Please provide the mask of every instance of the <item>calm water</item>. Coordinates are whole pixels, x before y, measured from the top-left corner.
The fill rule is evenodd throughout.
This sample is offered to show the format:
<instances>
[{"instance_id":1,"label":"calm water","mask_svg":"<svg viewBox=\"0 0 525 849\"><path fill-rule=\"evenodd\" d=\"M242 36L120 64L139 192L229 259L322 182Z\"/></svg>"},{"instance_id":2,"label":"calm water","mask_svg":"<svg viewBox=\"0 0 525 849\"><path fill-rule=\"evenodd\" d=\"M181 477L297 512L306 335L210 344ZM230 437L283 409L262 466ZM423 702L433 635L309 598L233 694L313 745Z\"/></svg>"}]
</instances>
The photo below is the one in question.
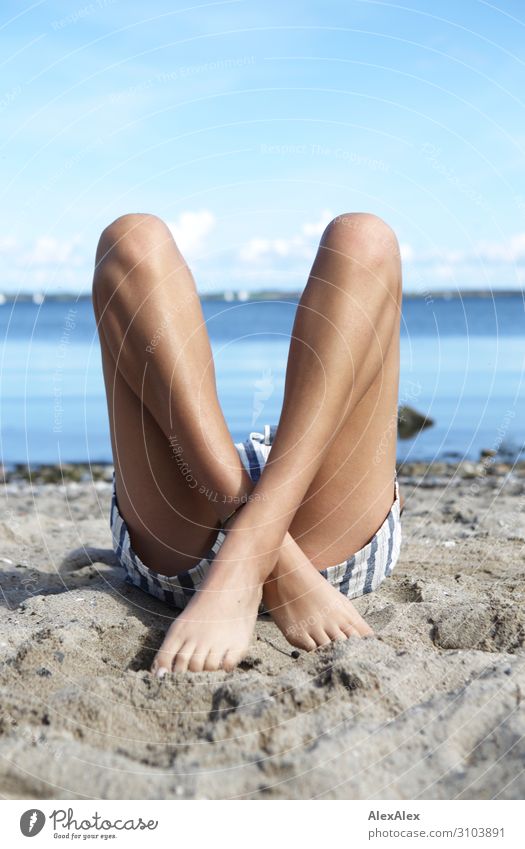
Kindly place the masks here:
<instances>
[{"instance_id":1,"label":"calm water","mask_svg":"<svg viewBox=\"0 0 525 849\"><path fill-rule=\"evenodd\" d=\"M398 458L426 459L450 456L477 458L481 448L522 446L525 441L525 316L522 296L512 295L495 298L406 299L403 307L400 400L435 419L435 426L406 441L399 441ZM111 457L106 406L97 337L89 300L80 301L6 304L0 306L0 339L3 343L0 364L0 449L3 462L110 461ZM215 357L220 397L233 438L238 441L267 422L277 423L283 393L285 365L295 306L291 301L241 303L205 302L204 311Z\"/></svg>"}]
</instances>

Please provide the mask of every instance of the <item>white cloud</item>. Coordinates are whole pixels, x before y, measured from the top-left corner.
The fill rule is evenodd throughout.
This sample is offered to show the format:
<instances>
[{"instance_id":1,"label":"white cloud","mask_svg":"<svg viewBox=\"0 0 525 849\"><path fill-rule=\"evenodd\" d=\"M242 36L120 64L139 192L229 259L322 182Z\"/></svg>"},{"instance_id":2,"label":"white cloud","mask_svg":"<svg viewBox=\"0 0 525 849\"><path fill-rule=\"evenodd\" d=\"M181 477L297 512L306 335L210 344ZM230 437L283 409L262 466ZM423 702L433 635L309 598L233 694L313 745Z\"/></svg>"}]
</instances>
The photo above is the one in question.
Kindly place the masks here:
<instances>
[{"instance_id":1,"label":"white cloud","mask_svg":"<svg viewBox=\"0 0 525 849\"><path fill-rule=\"evenodd\" d=\"M205 238L214 228L216 224L216 219L213 213L207 209L195 212L189 211L182 212L175 221L167 223L182 253L192 254L199 250L203 243Z\"/></svg>"},{"instance_id":2,"label":"white cloud","mask_svg":"<svg viewBox=\"0 0 525 849\"><path fill-rule=\"evenodd\" d=\"M56 291L89 292L92 275L92 267L82 267L74 268L68 265L54 267L19 267L11 266L7 268L0 268L1 277L5 282L0 289L1 293L15 292Z\"/></svg>"},{"instance_id":3,"label":"white cloud","mask_svg":"<svg viewBox=\"0 0 525 849\"><path fill-rule=\"evenodd\" d=\"M443 264L438 264L432 269L432 273L434 280L439 281L452 281L456 278L457 272L453 265L445 263Z\"/></svg>"},{"instance_id":4,"label":"white cloud","mask_svg":"<svg viewBox=\"0 0 525 849\"><path fill-rule=\"evenodd\" d=\"M48 288L52 290L67 287L74 289L81 289L92 274L91 256L88 260L79 248L82 243L82 238L78 234L68 239L60 239L47 235L38 236L31 242L22 245L12 236L0 238L0 275L3 291L34 291Z\"/></svg>"},{"instance_id":5,"label":"white cloud","mask_svg":"<svg viewBox=\"0 0 525 849\"><path fill-rule=\"evenodd\" d=\"M324 230L330 221L334 216L330 210L323 210L317 222L309 223L305 223L302 228L303 233L307 236L321 236Z\"/></svg>"},{"instance_id":6,"label":"white cloud","mask_svg":"<svg viewBox=\"0 0 525 849\"><path fill-rule=\"evenodd\" d=\"M474 256L478 256L482 259L489 262L517 263L525 261L525 233L519 233L507 240L500 242L486 242L480 243Z\"/></svg>"},{"instance_id":7,"label":"white cloud","mask_svg":"<svg viewBox=\"0 0 525 849\"><path fill-rule=\"evenodd\" d=\"M246 243L239 251L239 257L241 260L249 263L257 260L270 250L271 240L260 238L253 238Z\"/></svg>"},{"instance_id":8,"label":"white cloud","mask_svg":"<svg viewBox=\"0 0 525 849\"><path fill-rule=\"evenodd\" d=\"M77 265L83 261L76 253L77 248L81 240L79 236L75 236L69 240L59 240L53 237L46 236L42 236L37 238L32 248L25 254L21 254L18 263L20 265L42 266L63 265Z\"/></svg>"},{"instance_id":9,"label":"white cloud","mask_svg":"<svg viewBox=\"0 0 525 849\"><path fill-rule=\"evenodd\" d=\"M490 241L486 240L479 242L471 247L462 249L434 249L418 253L414 251L408 256L402 257L408 261L414 262L446 264L453 266L471 265L477 263L495 266L509 266L525 263L525 233L520 233L499 241Z\"/></svg>"},{"instance_id":10,"label":"white cloud","mask_svg":"<svg viewBox=\"0 0 525 849\"><path fill-rule=\"evenodd\" d=\"M400 243L400 248L401 258L403 262L409 262L414 260L415 254L414 248L410 244L406 243Z\"/></svg>"},{"instance_id":11,"label":"white cloud","mask_svg":"<svg viewBox=\"0 0 525 849\"><path fill-rule=\"evenodd\" d=\"M4 236L0 237L0 254L9 254L14 252L18 247L18 241L13 235L9 235Z\"/></svg>"},{"instance_id":12,"label":"white cloud","mask_svg":"<svg viewBox=\"0 0 525 849\"><path fill-rule=\"evenodd\" d=\"M319 237L333 216L329 210L324 210L317 222L307 222L302 225L301 232L286 238L270 238L258 237L250 239L239 251L238 257L241 261L249 264L257 262L263 258L282 257L312 258L313 244L314 237Z\"/></svg>"},{"instance_id":13,"label":"white cloud","mask_svg":"<svg viewBox=\"0 0 525 849\"><path fill-rule=\"evenodd\" d=\"M243 246L239 252L239 258L243 261L249 263L255 262L266 256L268 257L273 256L286 257L292 255L304 247L304 240L298 236L287 239L282 238L274 239L255 238L250 240Z\"/></svg>"}]
</instances>

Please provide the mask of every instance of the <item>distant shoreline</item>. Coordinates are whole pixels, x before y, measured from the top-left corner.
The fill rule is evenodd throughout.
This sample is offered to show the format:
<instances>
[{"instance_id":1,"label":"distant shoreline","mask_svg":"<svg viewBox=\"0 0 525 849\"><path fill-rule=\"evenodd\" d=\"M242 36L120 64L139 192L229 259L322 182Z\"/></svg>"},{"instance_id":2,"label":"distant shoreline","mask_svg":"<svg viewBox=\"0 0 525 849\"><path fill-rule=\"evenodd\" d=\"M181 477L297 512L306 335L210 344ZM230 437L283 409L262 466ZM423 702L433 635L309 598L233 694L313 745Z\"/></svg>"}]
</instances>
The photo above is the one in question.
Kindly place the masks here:
<instances>
[{"instance_id":1,"label":"distant shoreline","mask_svg":"<svg viewBox=\"0 0 525 849\"><path fill-rule=\"evenodd\" d=\"M516 459L509 461L496 458L475 460L463 459L453 461L436 458L428 461L424 460L396 461L396 467L399 477L405 479L428 478L429 483L438 479L471 479L479 481L488 478L499 480L510 475L520 478L525 478L525 461ZM0 465L0 484L17 484L54 485L66 483L112 482L114 465L109 462L65 462L61 464L51 463L32 464L18 463Z\"/></svg>"},{"instance_id":2,"label":"distant shoreline","mask_svg":"<svg viewBox=\"0 0 525 849\"><path fill-rule=\"evenodd\" d=\"M219 292L200 293L200 300L214 302L244 302L278 300L298 301L302 291L263 290L251 292L243 290L227 290ZM405 291L403 295L404 300L427 300L440 299L444 300L474 298L495 298L519 296L525 297L525 289L504 289L500 290L446 290L418 292ZM61 293L25 292L21 293L0 293L0 306L19 302L23 303L30 302L40 306L43 302L82 302L91 300L91 294Z\"/></svg>"}]
</instances>

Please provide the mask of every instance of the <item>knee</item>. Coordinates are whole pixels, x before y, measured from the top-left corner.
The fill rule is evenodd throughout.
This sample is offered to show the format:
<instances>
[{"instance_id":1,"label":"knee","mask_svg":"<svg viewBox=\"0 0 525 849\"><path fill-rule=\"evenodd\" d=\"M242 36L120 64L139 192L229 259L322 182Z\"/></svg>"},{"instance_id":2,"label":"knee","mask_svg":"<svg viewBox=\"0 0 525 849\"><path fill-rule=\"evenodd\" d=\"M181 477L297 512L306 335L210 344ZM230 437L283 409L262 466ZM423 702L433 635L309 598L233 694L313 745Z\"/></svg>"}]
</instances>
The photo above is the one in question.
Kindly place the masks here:
<instances>
[{"instance_id":1,"label":"knee","mask_svg":"<svg viewBox=\"0 0 525 849\"><path fill-rule=\"evenodd\" d=\"M130 266L155 255L155 249L167 241L171 236L169 229L162 219L152 214L144 213L129 213L119 217L105 227L100 236L97 247L96 262L97 267L108 259L114 262Z\"/></svg>"},{"instance_id":2,"label":"knee","mask_svg":"<svg viewBox=\"0 0 525 849\"><path fill-rule=\"evenodd\" d=\"M120 287L125 280L130 279L130 274L139 264L142 272L145 265L153 265L159 261L162 247L173 240L169 228L162 219L152 214L144 213L129 213L119 217L105 227L99 238L96 253L93 287L94 300L97 293L109 294L108 289L113 289L115 282Z\"/></svg>"},{"instance_id":3,"label":"knee","mask_svg":"<svg viewBox=\"0 0 525 849\"><path fill-rule=\"evenodd\" d=\"M400 261L400 253L399 244L394 230L380 217L370 213L355 212L338 215L327 225L321 239L321 245L355 262L368 270L375 271L388 265L397 265Z\"/></svg>"}]
</instances>

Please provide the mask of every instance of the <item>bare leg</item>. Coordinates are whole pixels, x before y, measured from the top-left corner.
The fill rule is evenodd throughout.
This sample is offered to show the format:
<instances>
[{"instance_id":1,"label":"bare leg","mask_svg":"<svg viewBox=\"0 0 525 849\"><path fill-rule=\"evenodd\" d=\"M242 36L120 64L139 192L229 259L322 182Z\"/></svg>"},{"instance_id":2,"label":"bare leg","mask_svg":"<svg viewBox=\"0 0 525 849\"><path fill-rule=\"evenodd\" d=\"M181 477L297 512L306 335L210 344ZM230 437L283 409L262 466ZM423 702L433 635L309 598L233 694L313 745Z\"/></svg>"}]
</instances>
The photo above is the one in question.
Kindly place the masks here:
<instances>
[{"instance_id":1,"label":"bare leg","mask_svg":"<svg viewBox=\"0 0 525 849\"><path fill-rule=\"evenodd\" d=\"M397 432L397 404L399 373L399 322L401 306L401 271L395 237L382 221L371 216L350 215L333 222L325 233L297 314L287 372L287 384L295 387L301 362L296 349L320 346L323 335L339 336L344 323L329 318L338 315L349 320L344 338L349 348L347 356L341 355L336 375L344 386L346 370L351 372L350 347L356 337L369 337L368 366L362 383L353 382L351 392L364 392L355 406L348 404L350 411L343 414L341 427L334 421L333 436L289 530L309 561L320 569L344 560L367 543L388 514L393 501ZM291 574L281 557L264 586L264 599L276 622L293 644L305 648L337 634L341 613L324 578L313 576L311 570L293 569ZM379 322L366 331L371 318L365 313L374 299L371 291L366 305L360 298L359 278L365 280L367 275L383 302ZM354 229L351 237L345 233L344 226ZM316 396L314 387L310 396L314 406ZM317 367L320 373L325 372L324 362ZM316 362L312 357L309 379ZM371 247L363 251L363 239ZM380 259L381 248L386 256Z\"/></svg>"},{"instance_id":2,"label":"bare leg","mask_svg":"<svg viewBox=\"0 0 525 849\"><path fill-rule=\"evenodd\" d=\"M252 482L243 467L229 434L217 397L213 359L195 282L165 223L153 215L133 214L122 216L104 230L99 241L93 287L93 299L101 342L116 472L116 487L119 504L131 529L137 553L155 563L157 571L175 575L201 556L217 519L228 515L232 509L225 496L238 497L251 489ZM203 527L197 535L187 527L178 527L179 516L176 507L182 497L204 512L192 511L195 522L200 514ZM176 472L184 459L193 473L185 481ZM177 538L180 531L183 551L177 555L166 542Z\"/></svg>"},{"instance_id":3,"label":"bare leg","mask_svg":"<svg viewBox=\"0 0 525 849\"><path fill-rule=\"evenodd\" d=\"M217 400L211 350L194 281L164 222L154 216L134 214L121 217L104 230L98 245L93 290L93 301L98 325L108 405L119 506L129 528L133 547L142 559L158 571L170 576L190 567L205 554L216 534L217 520L232 510L228 499L248 494L253 487L234 447ZM175 668L217 668L224 659L216 653L207 658L179 653ZM315 571L289 536L281 559L289 571L301 565ZM348 633L370 633L366 624L349 606L345 618ZM181 449L194 474L181 476L173 449ZM213 596L215 617L222 618L220 600L228 598L228 592Z\"/></svg>"},{"instance_id":4,"label":"bare leg","mask_svg":"<svg viewBox=\"0 0 525 849\"><path fill-rule=\"evenodd\" d=\"M290 567L271 574L282 554L286 535L293 521L318 560L326 551L330 515L341 500L346 504L345 540L339 530L335 545L361 547L376 530L392 505L393 494L395 439L390 438L383 463L374 463L383 435L388 432L397 401L399 308L401 288L399 252L396 236L382 220L367 214L352 214L334 219L325 232L298 313L291 345L283 409L271 456L249 502L237 516L202 590L170 628L160 652L165 667L184 668L198 655L213 657L212 666L223 650L228 665L239 661L247 647L263 583L267 585L267 597L271 599L271 587L283 584ZM315 645L348 633L336 621L350 602L334 597L334 590L317 574L317 591L328 598L327 605L315 599L317 613L314 632L303 635ZM340 469L341 449L331 454L339 436L343 439L345 426L361 438L368 427L372 427L373 440L362 440L361 468L372 476L355 481L352 465ZM273 615L283 631L297 616L297 588L278 596ZM328 507L317 508L317 540L300 508L307 509L318 489L329 495ZM330 492L323 477L331 468L344 479L354 479L352 492ZM311 576L302 595L312 605ZM223 620L213 619L218 606ZM303 580L306 570L297 570ZM381 426L372 424L375 416Z\"/></svg>"}]
</instances>

